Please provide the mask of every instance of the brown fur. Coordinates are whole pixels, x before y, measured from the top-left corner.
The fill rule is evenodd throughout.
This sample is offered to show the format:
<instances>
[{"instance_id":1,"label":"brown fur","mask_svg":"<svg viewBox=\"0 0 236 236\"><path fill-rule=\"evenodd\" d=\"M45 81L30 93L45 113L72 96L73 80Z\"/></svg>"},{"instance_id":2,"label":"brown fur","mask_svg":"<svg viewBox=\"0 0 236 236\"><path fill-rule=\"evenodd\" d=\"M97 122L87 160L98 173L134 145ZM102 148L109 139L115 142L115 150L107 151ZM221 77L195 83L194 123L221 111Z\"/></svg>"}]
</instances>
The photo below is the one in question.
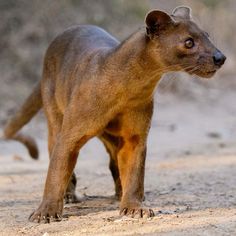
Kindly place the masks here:
<instances>
[{"instance_id":1,"label":"brown fur","mask_svg":"<svg viewBox=\"0 0 236 236\"><path fill-rule=\"evenodd\" d=\"M149 13L146 18L146 27L139 30L121 43L103 30L94 26L78 26L70 28L56 38L48 48L44 61L43 77L41 82L14 118L10 121L5 130L5 135L8 139L16 137L18 131L39 110L42 104L48 123L48 145L50 157L50 162L42 202L39 207L30 217L31 221L44 221L59 220L62 213L64 195L76 202L75 190L76 178L72 175L80 148L90 139L96 136L103 142L110 156L110 167L115 185L116 194L121 200L120 208L121 214L140 217L144 215L153 216L154 212L141 204L144 198L144 175L147 137L153 112L153 97L155 88L163 73L170 71L184 71L204 77L211 77L224 62L225 57L211 42L206 34L192 21L189 8L181 7L175 9L171 17L165 12L155 10ZM195 45L191 48L187 48L186 41L189 37L193 39Z\"/></svg>"}]
</instances>

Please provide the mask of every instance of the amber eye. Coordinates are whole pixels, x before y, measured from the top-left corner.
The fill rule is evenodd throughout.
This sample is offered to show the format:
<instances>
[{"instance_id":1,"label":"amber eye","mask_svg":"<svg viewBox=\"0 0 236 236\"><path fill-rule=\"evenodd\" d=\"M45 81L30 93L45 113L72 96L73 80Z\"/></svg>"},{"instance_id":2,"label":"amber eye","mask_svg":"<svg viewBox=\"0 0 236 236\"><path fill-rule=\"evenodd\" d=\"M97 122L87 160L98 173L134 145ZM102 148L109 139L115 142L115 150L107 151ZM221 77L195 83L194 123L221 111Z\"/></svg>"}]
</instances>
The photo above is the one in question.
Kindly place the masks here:
<instances>
[{"instance_id":1,"label":"amber eye","mask_svg":"<svg viewBox=\"0 0 236 236\"><path fill-rule=\"evenodd\" d=\"M194 40L192 38L188 38L185 42L185 47L189 49L193 48L194 46Z\"/></svg>"}]
</instances>

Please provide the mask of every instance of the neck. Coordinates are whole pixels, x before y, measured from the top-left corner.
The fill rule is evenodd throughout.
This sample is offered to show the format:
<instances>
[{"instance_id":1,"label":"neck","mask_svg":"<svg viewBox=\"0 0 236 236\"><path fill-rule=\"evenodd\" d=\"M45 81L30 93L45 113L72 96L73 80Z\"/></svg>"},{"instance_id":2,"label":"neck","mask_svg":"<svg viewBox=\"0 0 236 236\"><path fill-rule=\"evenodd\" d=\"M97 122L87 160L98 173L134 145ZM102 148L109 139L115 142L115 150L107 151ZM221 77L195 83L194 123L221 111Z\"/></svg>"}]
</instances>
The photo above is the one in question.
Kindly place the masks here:
<instances>
[{"instance_id":1,"label":"neck","mask_svg":"<svg viewBox=\"0 0 236 236\"><path fill-rule=\"evenodd\" d=\"M131 93L135 93L134 96L142 93L142 95L148 97L152 97L156 86L162 75L162 65L157 63L157 60L154 61L151 57L149 43L148 39L145 34L144 30L140 30L132 35L126 40L122 43L110 54L107 65L107 70L111 72L116 70L116 73L111 73L117 75L116 79L122 82L126 88Z\"/></svg>"}]
</instances>

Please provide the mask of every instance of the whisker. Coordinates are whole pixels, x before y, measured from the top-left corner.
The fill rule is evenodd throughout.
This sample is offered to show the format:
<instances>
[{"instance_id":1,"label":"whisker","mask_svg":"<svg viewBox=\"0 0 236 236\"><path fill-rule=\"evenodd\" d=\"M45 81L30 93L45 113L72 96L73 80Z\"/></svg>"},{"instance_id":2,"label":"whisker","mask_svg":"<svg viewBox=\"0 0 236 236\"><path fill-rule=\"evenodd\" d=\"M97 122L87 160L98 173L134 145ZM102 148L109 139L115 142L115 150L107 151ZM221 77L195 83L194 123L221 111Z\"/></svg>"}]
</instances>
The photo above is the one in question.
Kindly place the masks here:
<instances>
[{"instance_id":1,"label":"whisker","mask_svg":"<svg viewBox=\"0 0 236 236\"><path fill-rule=\"evenodd\" d=\"M167 66L161 69L158 69L152 72L149 78L149 81L156 80L157 76L162 74L166 72L167 71L171 71L171 70L175 71L177 66L181 66L182 68L181 72L182 71L184 71L188 73L192 73L200 68L197 66L193 67L193 65L189 63L185 63L187 64L181 64L183 65L178 64L174 64L174 65ZM174 82L173 75L172 78L168 78L168 80L164 80L166 81L161 85L161 91L164 93L171 89L173 87L171 86Z\"/></svg>"},{"instance_id":2,"label":"whisker","mask_svg":"<svg viewBox=\"0 0 236 236\"><path fill-rule=\"evenodd\" d=\"M171 85L175 82L175 78L173 77L177 76L173 74L172 76L168 78L167 82L164 83L164 87L162 84L161 91L161 92L165 93L173 87ZM184 70L182 70L184 73L187 68L188 72L188 73L192 73L198 70L200 66L191 67L193 66L191 65L192 66L188 66L182 69ZM189 69L191 70L188 70Z\"/></svg>"}]
</instances>

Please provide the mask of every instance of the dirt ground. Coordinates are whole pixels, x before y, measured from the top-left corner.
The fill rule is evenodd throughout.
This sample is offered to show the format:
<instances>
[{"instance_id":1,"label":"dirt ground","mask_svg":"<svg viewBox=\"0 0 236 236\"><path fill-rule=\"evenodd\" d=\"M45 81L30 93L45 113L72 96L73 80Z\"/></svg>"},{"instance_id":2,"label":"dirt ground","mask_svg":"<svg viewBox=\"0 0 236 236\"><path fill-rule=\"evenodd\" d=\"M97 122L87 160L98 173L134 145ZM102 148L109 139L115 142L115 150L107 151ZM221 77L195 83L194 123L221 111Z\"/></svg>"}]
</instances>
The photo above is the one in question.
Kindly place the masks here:
<instances>
[{"instance_id":1,"label":"dirt ground","mask_svg":"<svg viewBox=\"0 0 236 236\"><path fill-rule=\"evenodd\" d=\"M227 235L232 236L236 234L236 107L232 101L236 101L236 94L226 91L224 96L215 97L205 102L204 97L194 101L186 97L178 98L173 96L162 94L157 95L154 117L149 137L148 152L146 168L145 188L146 204L154 209L156 216L152 219L140 219L120 218L118 212L118 203L113 197L114 192L112 180L108 167L108 157L103 146L95 139L90 141L81 151L76 168L78 181L77 192L81 199L81 203L65 205L63 220L58 223L44 224L28 223L27 218L38 205L41 199L48 163L48 157L46 145L46 124L39 115L24 131L37 137L41 152L40 161L32 161L23 146L15 142L0 141L0 235L42 235L46 236L99 235L182 235Z\"/></svg>"}]
</instances>

